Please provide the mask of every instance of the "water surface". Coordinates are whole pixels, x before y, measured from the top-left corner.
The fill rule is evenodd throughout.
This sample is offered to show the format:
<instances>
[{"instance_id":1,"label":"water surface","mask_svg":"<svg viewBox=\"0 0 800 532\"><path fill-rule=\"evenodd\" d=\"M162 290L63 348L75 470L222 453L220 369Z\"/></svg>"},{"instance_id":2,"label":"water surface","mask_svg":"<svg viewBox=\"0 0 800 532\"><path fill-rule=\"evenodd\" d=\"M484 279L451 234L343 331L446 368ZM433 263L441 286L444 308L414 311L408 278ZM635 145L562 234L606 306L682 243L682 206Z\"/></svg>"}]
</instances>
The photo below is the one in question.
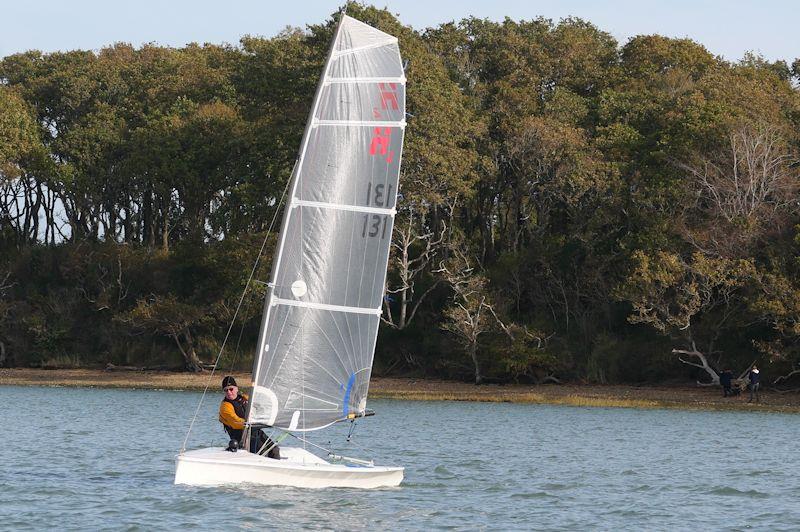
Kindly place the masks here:
<instances>
[{"instance_id":1,"label":"water surface","mask_svg":"<svg viewBox=\"0 0 800 532\"><path fill-rule=\"evenodd\" d=\"M486 530L647 529L796 530L800 524L800 469L797 453L800 430L796 414L613 409L534 405L376 400L369 404L379 414L358 423L353 440L365 450L345 446L346 425L314 435L311 440L351 456L372 457L377 464L406 466L406 479L400 488L375 490L267 488L199 488L173 485L174 459L201 394L196 392L2 386L0 392L5 408L0 411L3 436L0 448L0 529L39 529L45 526L73 529L263 529L482 529ZM207 397L189 442L189 448L224 444L227 438L216 420L217 396Z\"/></svg>"}]
</instances>

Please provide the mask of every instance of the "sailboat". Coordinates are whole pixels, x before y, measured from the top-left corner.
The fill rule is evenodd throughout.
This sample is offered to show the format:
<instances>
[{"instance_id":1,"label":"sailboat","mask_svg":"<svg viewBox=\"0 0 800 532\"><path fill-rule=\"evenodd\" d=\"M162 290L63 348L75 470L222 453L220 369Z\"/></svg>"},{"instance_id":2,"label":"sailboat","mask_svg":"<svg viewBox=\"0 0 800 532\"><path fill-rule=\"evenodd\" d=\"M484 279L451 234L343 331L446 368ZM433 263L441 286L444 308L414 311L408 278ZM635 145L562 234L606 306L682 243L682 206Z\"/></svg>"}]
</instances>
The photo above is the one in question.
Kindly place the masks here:
<instances>
[{"instance_id":1,"label":"sailboat","mask_svg":"<svg viewBox=\"0 0 800 532\"><path fill-rule=\"evenodd\" d=\"M303 440L303 447L280 446L280 460L242 450L231 452L215 447L185 451L177 456L175 484L208 485L247 483L315 488L334 487L374 488L400 485L404 474L403 467L375 466L372 461L332 455L323 458L307 450L307 433L372 414L366 403L382 305L392 229L396 208L399 171L405 124L405 77L397 38L342 13L319 82L291 180L258 339L245 434L264 427Z\"/></svg>"}]
</instances>

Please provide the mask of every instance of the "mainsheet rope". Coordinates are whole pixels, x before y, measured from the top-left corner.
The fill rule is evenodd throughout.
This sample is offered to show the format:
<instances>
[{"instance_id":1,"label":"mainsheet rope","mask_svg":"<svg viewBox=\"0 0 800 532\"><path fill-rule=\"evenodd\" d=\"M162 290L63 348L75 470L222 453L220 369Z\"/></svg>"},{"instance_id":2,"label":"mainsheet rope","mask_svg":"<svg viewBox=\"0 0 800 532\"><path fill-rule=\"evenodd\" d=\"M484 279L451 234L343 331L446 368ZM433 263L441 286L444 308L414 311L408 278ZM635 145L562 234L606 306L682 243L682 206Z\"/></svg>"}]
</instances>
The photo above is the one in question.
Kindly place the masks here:
<instances>
[{"instance_id":1,"label":"mainsheet rope","mask_svg":"<svg viewBox=\"0 0 800 532\"><path fill-rule=\"evenodd\" d=\"M184 453L191 432L213 378L228 339L234 326L235 322L255 273L269 237L272 233L273 228L278 215L284 202L289 185L292 181L292 177L295 169L293 168L280 199L267 232L261 246L245 286L226 334L206 383L203 393L193 416L185 438L180 450L180 454ZM297 160L295 160L295 167L297 164Z\"/></svg>"}]
</instances>

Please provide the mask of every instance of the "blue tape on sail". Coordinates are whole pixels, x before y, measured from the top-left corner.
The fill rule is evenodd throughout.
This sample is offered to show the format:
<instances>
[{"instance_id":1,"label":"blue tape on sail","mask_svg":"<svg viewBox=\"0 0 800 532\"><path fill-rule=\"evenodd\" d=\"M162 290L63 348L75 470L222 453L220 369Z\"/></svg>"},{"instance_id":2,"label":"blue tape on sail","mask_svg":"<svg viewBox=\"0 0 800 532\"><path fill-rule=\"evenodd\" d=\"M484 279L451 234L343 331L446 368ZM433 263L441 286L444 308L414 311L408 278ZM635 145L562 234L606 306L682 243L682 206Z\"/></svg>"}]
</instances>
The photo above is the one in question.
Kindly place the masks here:
<instances>
[{"instance_id":1,"label":"blue tape on sail","mask_svg":"<svg viewBox=\"0 0 800 532\"><path fill-rule=\"evenodd\" d=\"M355 372L350 375L344 395L343 414L346 418L349 412L349 407L350 395L355 382L356 376Z\"/></svg>"}]
</instances>

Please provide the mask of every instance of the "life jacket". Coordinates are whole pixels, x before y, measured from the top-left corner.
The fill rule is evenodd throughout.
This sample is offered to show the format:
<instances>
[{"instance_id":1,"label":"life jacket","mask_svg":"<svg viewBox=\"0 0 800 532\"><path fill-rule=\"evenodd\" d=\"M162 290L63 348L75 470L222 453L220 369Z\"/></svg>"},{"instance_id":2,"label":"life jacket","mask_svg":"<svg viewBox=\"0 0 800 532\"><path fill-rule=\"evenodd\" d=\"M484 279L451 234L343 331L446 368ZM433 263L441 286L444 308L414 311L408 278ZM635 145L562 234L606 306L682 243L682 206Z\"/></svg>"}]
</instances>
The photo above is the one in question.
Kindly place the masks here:
<instances>
[{"instance_id":1,"label":"life jacket","mask_svg":"<svg viewBox=\"0 0 800 532\"><path fill-rule=\"evenodd\" d=\"M225 396L224 401L231 403L237 416L241 418L246 418L247 408L248 404L248 400L240 393L234 400L231 400L226 397Z\"/></svg>"}]
</instances>

